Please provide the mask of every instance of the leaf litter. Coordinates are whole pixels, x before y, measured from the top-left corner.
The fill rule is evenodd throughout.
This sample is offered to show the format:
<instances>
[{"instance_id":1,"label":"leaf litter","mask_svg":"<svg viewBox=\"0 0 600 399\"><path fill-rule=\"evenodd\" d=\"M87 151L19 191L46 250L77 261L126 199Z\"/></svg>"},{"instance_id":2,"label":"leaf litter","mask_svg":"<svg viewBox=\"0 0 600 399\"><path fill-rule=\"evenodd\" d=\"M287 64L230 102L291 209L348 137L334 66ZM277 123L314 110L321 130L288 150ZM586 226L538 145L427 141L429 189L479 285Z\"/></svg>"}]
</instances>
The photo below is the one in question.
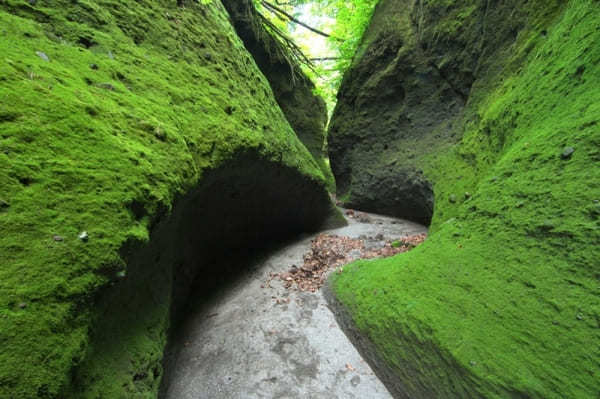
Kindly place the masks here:
<instances>
[{"instance_id":1,"label":"leaf litter","mask_svg":"<svg viewBox=\"0 0 600 399\"><path fill-rule=\"evenodd\" d=\"M358 259L369 259L387 257L406 252L420 244L427 238L426 234L413 235L396 240L385 240L383 246L379 247L366 246L364 238L353 239L346 236L331 235L322 233L311 241L311 250L303 256L303 265L299 267L294 264L288 272L276 273L270 273L267 281L262 287L271 287L270 283L274 280L280 280L285 288L303 291L315 292L323 286L330 271L337 269L341 271L341 267Z\"/></svg>"}]
</instances>

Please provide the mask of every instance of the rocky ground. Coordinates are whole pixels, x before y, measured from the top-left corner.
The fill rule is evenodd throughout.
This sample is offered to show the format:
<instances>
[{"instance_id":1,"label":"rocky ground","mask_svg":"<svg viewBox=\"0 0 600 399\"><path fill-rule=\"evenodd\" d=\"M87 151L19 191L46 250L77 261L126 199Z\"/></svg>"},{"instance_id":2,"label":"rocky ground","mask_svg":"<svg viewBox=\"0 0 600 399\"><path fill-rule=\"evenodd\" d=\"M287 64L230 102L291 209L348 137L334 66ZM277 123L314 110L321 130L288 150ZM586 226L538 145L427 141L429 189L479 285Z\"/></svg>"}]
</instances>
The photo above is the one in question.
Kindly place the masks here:
<instances>
[{"instance_id":1,"label":"rocky ground","mask_svg":"<svg viewBox=\"0 0 600 399\"><path fill-rule=\"evenodd\" d=\"M179 331L169 360L168 381L163 397L168 398L349 398L390 398L389 393L338 326L320 288L325 276L337 267L354 259L389 255L407 250L424 239L426 227L401 220L350 211L346 211L349 226L301 238L248 261L248 272L216 292L210 301L199 295L197 306L192 306L192 313Z\"/></svg>"}]
</instances>

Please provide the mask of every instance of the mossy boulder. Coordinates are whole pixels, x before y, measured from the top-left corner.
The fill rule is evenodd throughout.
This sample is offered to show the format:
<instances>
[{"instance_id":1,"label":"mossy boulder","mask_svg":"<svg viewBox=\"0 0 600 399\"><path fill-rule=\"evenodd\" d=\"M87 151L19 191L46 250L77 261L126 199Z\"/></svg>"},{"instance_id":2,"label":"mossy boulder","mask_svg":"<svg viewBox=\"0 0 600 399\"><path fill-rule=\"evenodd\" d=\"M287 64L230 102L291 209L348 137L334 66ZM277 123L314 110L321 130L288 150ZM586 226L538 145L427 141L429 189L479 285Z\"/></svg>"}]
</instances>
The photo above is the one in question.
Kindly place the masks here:
<instances>
[{"instance_id":1,"label":"mossy boulder","mask_svg":"<svg viewBox=\"0 0 600 399\"><path fill-rule=\"evenodd\" d=\"M332 124L330 142L333 170L346 201L360 205L368 175L373 182L412 174L419 177L407 180L419 189L423 180L431 184L435 202L429 239L414 251L390 259L358 262L335 275L330 283L346 323L359 332L365 351L397 397L424 398L507 398L596 398L600 393L600 245L600 221L597 210L600 191L600 92L597 84L600 80L600 3L592 0L505 2L460 0L380 1L354 65L346 77ZM394 214L414 218L414 212L406 212L401 193ZM376 191L370 194L375 208L390 203Z\"/></svg>"},{"instance_id":2,"label":"mossy boulder","mask_svg":"<svg viewBox=\"0 0 600 399\"><path fill-rule=\"evenodd\" d=\"M255 8L252 0L223 0L223 4L229 12L235 29L249 51L253 56L258 66L268 80L278 103L287 119L299 138L319 164L327 180L329 190L335 192L335 182L327 160L327 155L325 151L326 139L327 109L324 100L315 93L315 85L302 70L297 60L291 56L290 50L275 36L266 30L260 15Z\"/></svg>"},{"instance_id":3,"label":"mossy boulder","mask_svg":"<svg viewBox=\"0 0 600 399\"><path fill-rule=\"evenodd\" d=\"M276 101L268 82L233 29L227 12L220 2L172 1L42 1L0 0L0 269L0 398L126 397L155 397L163 374L162 355L170 326L196 275L222 274L218 258L238 248L257 246L273 235L316 229L331 210L321 168L295 134Z\"/></svg>"}]
</instances>

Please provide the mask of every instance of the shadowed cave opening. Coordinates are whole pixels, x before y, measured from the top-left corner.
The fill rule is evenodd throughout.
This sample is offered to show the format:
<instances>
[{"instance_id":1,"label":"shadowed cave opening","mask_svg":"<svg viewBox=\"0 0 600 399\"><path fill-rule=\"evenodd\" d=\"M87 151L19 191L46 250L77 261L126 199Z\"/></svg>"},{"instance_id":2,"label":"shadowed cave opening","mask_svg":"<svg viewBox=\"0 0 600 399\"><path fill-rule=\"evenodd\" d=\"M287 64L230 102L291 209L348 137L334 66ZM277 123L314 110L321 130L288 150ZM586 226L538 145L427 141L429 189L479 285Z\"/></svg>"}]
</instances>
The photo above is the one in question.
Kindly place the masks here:
<instances>
[{"instance_id":1,"label":"shadowed cave opening","mask_svg":"<svg viewBox=\"0 0 600 399\"><path fill-rule=\"evenodd\" d=\"M126 371L134 376L130 390L143 392L143 387L162 385L163 389L168 383L168 357L163 361L164 345L186 316L186 304L191 300L197 301L197 296L209 295L213 288L235 279L247 263L234 261L305 232L316 231L322 227L333 208L324 187L290 167L265 159L258 153L247 152L238 155L218 169L207 172L199 186L178 200L170 215L155 225L148 243L123 252L128 265L126 276L118 280L97 299L99 312L92 334L91 348L74 377L75 390L83 390L107 368ZM130 359L142 357L142 361L131 364Z\"/></svg>"}]
</instances>

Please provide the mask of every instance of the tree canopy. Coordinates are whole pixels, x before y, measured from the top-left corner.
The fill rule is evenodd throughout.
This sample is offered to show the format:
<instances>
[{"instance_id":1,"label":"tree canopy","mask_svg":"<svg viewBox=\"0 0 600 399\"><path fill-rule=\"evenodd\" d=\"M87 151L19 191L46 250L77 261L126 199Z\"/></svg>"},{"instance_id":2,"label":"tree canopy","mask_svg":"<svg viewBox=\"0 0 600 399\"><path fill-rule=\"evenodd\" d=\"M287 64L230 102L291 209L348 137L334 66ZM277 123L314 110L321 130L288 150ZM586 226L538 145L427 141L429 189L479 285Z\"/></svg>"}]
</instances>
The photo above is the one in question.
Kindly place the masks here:
<instances>
[{"instance_id":1,"label":"tree canopy","mask_svg":"<svg viewBox=\"0 0 600 399\"><path fill-rule=\"evenodd\" d=\"M305 70L317 85L317 91L327 102L331 113L336 101L335 97L344 73L350 64L362 37L368 25L375 6L378 0L254 0L258 10L282 33L290 37L306 55Z\"/></svg>"}]
</instances>

